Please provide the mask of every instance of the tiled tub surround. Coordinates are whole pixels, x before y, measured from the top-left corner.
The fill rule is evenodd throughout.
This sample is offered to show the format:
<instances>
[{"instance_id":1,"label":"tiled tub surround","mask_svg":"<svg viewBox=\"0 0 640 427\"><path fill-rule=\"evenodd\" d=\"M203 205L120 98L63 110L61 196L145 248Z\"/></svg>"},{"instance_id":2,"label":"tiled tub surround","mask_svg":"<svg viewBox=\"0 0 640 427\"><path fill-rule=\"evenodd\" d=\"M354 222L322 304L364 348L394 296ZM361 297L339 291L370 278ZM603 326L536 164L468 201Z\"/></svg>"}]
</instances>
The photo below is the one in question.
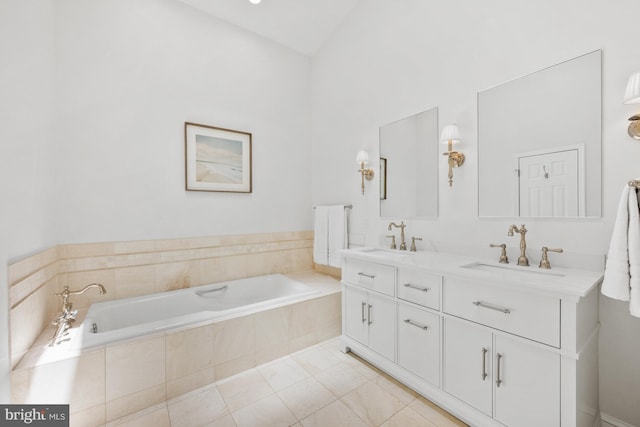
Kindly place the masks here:
<instances>
[{"instance_id":1,"label":"tiled tub surround","mask_svg":"<svg viewBox=\"0 0 640 427\"><path fill-rule=\"evenodd\" d=\"M44 332L30 351L12 372L12 394L14 402L71 403L72 425L99 425L169 399L338 335L341 330L341 298L339 282L332 278L312 272L290 273L291 278L318 288L322 293L307 300L245 315L239 315L210 323L200 324L81 351L75 354L68 349L68 342L51 349L46 346L50 330Z\"/></svg>"},{"instance_id":2,"label":"tiled tub surround","mask_svg":"<svg viewBox=\"0 0 640 427\"><path fill-rule=\"evenodd\" d=\"M60 310L60 300L52 295L67 285L74 290L93 282L103 283L108 293L104 296L90 291L72 298L74 308L85 309L93 302L144 295L229 280L275 273L289 273L313 270L312 253L313 232L309 231L161 240L60 245L12 263L9 267L10 335L12 367L16 365Z\"/></svg>"}]
</instances>

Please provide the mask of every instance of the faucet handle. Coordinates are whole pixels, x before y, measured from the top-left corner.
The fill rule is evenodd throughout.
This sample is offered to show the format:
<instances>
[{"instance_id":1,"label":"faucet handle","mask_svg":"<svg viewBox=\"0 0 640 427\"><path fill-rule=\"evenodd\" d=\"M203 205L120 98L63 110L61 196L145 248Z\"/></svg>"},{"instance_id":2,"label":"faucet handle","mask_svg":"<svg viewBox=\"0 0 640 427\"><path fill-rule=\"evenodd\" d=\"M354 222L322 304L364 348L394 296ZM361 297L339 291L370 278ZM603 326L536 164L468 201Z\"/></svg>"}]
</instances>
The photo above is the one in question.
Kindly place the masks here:
<instances>
[{"instance_id":1,"label":"faucet handle","mask_svg":"<svg viewBox=\"0 0 640 427\"><path fill-rule=\"evenodd\" d=\"M392 239L390 249L396 249L397 247L395 237L397 236L393 235L389 235L385 236Z\"/></svg>"},{"instance_id":2,"label":"faucet handle","mask_svg":"<svg viewBox=\"0 0 640 427\"><path fill-rule=\"evenodd\" d=\"M499 247L502 249L500 254L499 263L509 263L506 251L506 244L502 243L503 244L491 244L488 246L493 247Z\"/></svg>"},{"instance_id":3,"label":"faucet handle","mask_svg":"<svg viewBox=\"0 0 640 427\"><path fill-rule=\"evenodd\" d=\"M542 258L539 265L539 268L547 269L551 269L551 267L550 263L548 259L548 251L559 253L563 253L563 249L560 248L556 249L550 249L547 247L542 247Z\"/></svg>"},{"instance_id":4,"label":"faucet handle","mask_svg":"<svg viewBox=\"0 0 640 427\"><path fill-rule=\"evenodd\" d=\"M420 241L424 240L420 237L412 237L411 240L412 240L411 242L410 251L416 252L417 250L416 243L415 245L416 240Z\"/></svg>"}]
</instances>

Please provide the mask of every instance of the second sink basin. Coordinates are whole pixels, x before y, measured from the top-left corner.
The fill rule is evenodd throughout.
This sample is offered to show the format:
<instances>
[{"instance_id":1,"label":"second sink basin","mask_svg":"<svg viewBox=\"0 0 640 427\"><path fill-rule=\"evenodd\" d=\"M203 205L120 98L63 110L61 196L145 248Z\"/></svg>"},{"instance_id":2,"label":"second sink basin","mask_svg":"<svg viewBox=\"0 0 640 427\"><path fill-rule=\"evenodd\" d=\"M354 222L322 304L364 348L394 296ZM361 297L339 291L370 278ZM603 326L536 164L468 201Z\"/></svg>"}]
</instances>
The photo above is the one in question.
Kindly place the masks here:
<instances>
[{"instance_id":1,"label":"second sink basin","mask_svg":"<svg viewBox=\"0 0 640 427\"><path fill-rule=\"evenodd\" d=\"M491 272L503 274L511 274L515 276L520 275L551 276L556 276L561 277L565 274L553 272L546 270L534 269L531 267L516 267L488 264L478 262L466 265L463 265L462 268L472 269L473 270Z\"/></svg>"}]
</instances>

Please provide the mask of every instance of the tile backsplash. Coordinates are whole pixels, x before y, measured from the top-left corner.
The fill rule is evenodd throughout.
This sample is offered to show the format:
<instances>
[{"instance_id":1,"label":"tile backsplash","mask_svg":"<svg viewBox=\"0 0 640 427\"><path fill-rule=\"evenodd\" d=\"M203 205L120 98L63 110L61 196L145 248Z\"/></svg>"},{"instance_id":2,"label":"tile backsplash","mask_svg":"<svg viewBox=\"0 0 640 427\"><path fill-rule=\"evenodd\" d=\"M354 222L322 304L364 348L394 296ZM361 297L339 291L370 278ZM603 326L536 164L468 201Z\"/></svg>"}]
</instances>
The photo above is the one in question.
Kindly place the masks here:
<instances>
[{"instance_id":1,"label":"tile backsplash","mask_svg":"<svg viewBox=\"0 0 640 427\"><path fill-rule=\"evenodd\" d=\"M9 264L10 336L12 367L16 365L42 332L54 318L60 309L60 300L53 295L67 285L74 291L94 282L103 284L107 291L104 296L92 291L72 297L74 309L88 308L93 302L144 295L223 281L274 273L288 273L311 270L315 267L312 260L313 232L309 231L287 232L158 240L59 245Z\"/></svg>"}]
</instances>

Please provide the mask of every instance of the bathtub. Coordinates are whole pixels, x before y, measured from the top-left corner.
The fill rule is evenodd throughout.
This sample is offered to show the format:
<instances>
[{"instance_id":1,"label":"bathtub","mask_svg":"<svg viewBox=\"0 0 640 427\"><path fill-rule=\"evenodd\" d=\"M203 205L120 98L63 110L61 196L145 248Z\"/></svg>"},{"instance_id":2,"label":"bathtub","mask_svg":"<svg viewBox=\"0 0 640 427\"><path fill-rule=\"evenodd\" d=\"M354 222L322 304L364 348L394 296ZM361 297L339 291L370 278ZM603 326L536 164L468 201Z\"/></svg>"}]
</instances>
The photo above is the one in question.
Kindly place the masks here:
<instances>
[{"instance_id":1,"label":"bathtub","mask_svg":"<svg viewBox=\"0 0 640 427\"><path fill-rule=\"evenodd\" d=\"M274 274L201 286L138 297L95 303L91 305L80 328L81 342L75 342L78 347L87 348L123 340L187 325L225 317L238 313L248 313L298 299L304 299L321 291L280 274Z\"/></svg>"}]
</instances>

